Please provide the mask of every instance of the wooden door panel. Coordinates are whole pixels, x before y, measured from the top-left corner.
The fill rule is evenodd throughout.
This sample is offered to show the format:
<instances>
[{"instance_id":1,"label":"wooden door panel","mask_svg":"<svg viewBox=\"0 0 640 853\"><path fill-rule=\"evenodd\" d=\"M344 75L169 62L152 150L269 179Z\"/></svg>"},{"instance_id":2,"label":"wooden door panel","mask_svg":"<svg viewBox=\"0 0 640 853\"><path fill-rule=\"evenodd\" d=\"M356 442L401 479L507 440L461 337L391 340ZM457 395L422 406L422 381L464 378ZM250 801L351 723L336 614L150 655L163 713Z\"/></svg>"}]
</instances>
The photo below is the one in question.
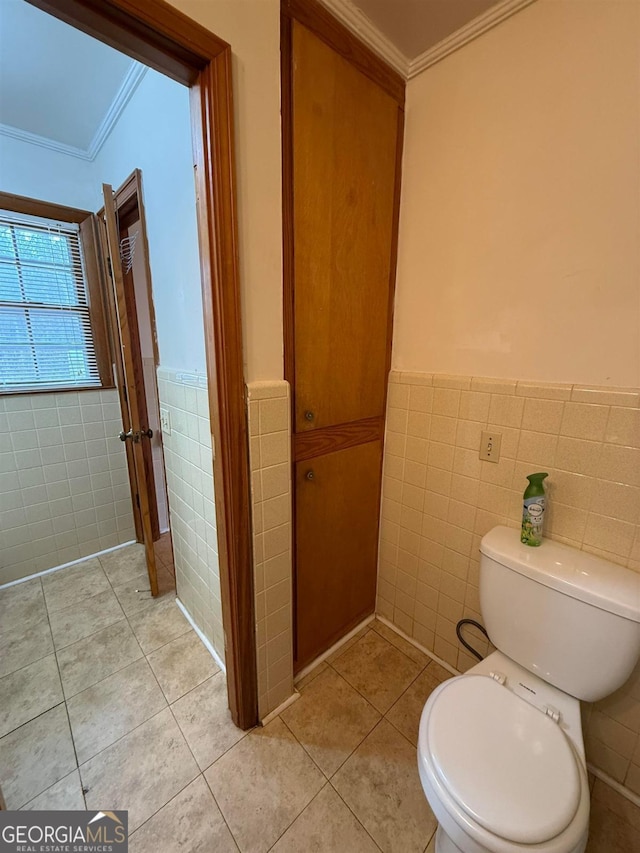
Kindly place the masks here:
<instances>
[{"instance_id":1,"label":"wooden door panel","mask_svg":"<svg viewBox=\"0 0 640 853\"><path fill-rule=\"evenodd\" d=\"M294 271L295 430L301 431L383 416L389 346L394 228L394 200L398 135L398 105L393 98L302 25L293 21L293 229L295 242Z\"/></svg>"},{"instance_id":2,"label":"wooden door panel","mask_svg":"<svg viewBox=\"0 0 640 853\"><path fill-rule=\"evenodd\" d=\"M296 666L299 670L328 648L375 609L377 547L382 441L374 441L300 462L296 466L296 608L297 628Z\"/></svg>"},{"instance_id":3,"label":"wooden door panel","mask_svg":"<svg viewBox=\"0 0 640 853\"><path fill-rule=\"evenodd\" d=\"M138 391L132 353L132 325L128 314L123 272L120 260L120 245L113 190L109 184L103 184L104 210L104 218L113 297L110 302L114 310L113 321L113 334L120 351L123 378L125 382L130 438L133 450L135 476L145 554L152 596L158 596L158 588L149 499L149 488L147 483L142 442L149 440L141 435L141 426L138 396Z\"/></svg>"}]
</instances>

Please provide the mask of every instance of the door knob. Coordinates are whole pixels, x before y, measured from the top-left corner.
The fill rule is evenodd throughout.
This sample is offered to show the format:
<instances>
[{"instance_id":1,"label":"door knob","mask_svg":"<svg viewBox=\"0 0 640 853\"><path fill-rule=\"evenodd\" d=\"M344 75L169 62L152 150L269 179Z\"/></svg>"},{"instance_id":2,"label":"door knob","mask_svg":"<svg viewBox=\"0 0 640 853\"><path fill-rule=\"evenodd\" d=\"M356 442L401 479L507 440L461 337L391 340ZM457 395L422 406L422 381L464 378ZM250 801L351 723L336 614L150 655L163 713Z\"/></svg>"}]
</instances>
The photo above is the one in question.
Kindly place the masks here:
<instances>
[{"instance_id":1,"label":"door knob","mask_svg":"<svg viewBox=\"0 0 640 853\"><path fill-rule=\"evenodd\" d=\"M124 430L119 433L119 437L122 442L124 442L128 439L133 440L134 436L134 434L132 430L127 431L129 432L124 432Z\"/></svg>"},{"instance_id":2,"label":"door knob","mask_svg":"<svg viewBox=\"0 0 640 853\"><path fill-rule=\"evenodd\" d=\"M305 475L306 479L310 481L314 479L314 471L312 470L308 470Z\"/></svg>"},{"instance_id":3,"label":"door knob","mask_svg":"<svg viewBox=\"0 0 640 853\"><path fill-rule=\"evenodd\" d=\"M148 429L142 429L141 432L141 436L144 436L150 439L153 438L154 433L152 429L150 428L146 428Z\"/></svg>"},{"instance_id":4,"label":"door knob","mask_svg":"<svg viewBox=\"0 0 640 853\"><path fill-rule=\"evenodd\" d=\"M305 411L304 416L307 421L313 421L315 416L313 412L309 410Z\"/></svg>"}]
</instances>

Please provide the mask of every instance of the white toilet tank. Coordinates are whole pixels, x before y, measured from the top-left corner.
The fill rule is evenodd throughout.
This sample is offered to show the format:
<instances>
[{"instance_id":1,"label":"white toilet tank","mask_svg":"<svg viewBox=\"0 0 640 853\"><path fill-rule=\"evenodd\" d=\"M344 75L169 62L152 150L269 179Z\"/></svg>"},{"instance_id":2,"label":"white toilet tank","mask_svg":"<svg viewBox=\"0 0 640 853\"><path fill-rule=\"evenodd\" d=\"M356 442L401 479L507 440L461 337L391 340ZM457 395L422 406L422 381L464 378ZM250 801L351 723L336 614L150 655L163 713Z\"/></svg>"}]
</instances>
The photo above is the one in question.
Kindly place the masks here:
<instances>
[{"instance_id":1,"label":"white toilet tank","mask_svg":"<svg viewBox=\"0 0 640 853\"><path fill-rule=\"evenodd\" d=\"M580 551L547 539L537 548L520 543L519 529L496 527L483 537L480 547L480 601L484 622L493 644L510 658L559 689L581 700L596 701L613 692L628 679L640 655L640 574Z\"/></svg>"}]
</instances>

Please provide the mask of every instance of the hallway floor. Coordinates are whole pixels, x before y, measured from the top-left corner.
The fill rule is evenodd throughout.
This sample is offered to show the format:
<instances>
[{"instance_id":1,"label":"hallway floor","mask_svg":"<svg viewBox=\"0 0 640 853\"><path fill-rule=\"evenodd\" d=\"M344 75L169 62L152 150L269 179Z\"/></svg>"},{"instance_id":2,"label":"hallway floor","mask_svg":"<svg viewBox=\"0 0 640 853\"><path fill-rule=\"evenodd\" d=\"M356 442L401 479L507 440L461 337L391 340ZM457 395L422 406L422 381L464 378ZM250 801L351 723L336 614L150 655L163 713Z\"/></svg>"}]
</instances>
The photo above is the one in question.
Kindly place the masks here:
<instances>
[{"instance_id":1,"label":"hallway floor","mask_svg":"<svg viewBox=\"0 0 640 853\"><path fill-rule=\"evenodd\" d=\"M0 780L9 809L128 809L131 853L224 853L228 851L294 853L356 853L434 851L435 820L423 796L416 769L415 748L420 711L429 692L450 674L379 622L374 622L300 683L301 698L268 725L245 734L232 724L226 705L226 679L177 608L172 589L154 601L149 595L140 547L133 546L0 592ZM640 853L640 810L597 779L592 789L592 824L588 853Z\"/></svg>"}]
</instances>

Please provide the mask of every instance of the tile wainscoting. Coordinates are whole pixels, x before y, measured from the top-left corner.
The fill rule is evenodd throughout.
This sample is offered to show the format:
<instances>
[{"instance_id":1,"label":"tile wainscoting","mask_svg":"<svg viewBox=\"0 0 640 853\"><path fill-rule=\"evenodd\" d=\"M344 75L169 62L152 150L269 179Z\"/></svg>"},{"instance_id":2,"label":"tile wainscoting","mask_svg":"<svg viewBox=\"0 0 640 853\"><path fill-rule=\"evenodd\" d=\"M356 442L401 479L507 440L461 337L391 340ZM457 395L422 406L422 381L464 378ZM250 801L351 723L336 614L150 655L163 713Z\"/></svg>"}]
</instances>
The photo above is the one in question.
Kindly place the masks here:
<instances>
[{"instance_id":1,"label":"tile wainscoting","mask_svg":"<svg viewBox=\"0 0 640 853\"><path fill-rule=\"evenodd\" d=\"M177 595L199 629L213 646L220 658L224 661L224 645L213 474L213 457L206 375L160 367L157 372L160 408L168 411L171 431L163 431L163 445L176 579Z\"/></svg>"},{"instance_id":2,"label":"tile wainscoting","mask_svg":"<svg viewBox=\"0 0 640 853\"><path fill-rule=\"evenodd\" d=\"M254 543L254 577L255 589L259 716L263 719L293 694L292 604L291 481L290 389L286 380L253 382L247 386L248 413L252 480L252 504Z\"/></svg>"},{"instance_id":3,"label":"tile wainscoting","mask_svg":"<svg viewBox=\"0 0 640 853\"><path fill-rule=\"evenodd\" d=\"M465 671L476 661L458 645L454 626L463 616L479 620L479 541L496 524L520 525L522 496L529 472L548 470L549 507L545 527L545 535L640 572L640 392L636 389L606 389L460 376L396 372L390 374L385 446L379 560L377 612L459 671ZM619 692L584 710L587 753L590 763L640 796L640 666ZM487 428L502 435L501 455L498 464L479 460L480 433ZM477 637L478 650L486 654L489 645Z\"/></svg>"},{"instance_id":4,"label":"tile wainscoting","mask_svg":"<svg viewBox=\"0 0 640 853\"><path fill-rule=\"evenodd\" d=\"M113 390L88 391L8 396L0 398L0 506L2 541L0 556L0 585L68 563L135 539L125 450L118 437L122 424L117 392Z\"/></svg>"}]
</instances>

